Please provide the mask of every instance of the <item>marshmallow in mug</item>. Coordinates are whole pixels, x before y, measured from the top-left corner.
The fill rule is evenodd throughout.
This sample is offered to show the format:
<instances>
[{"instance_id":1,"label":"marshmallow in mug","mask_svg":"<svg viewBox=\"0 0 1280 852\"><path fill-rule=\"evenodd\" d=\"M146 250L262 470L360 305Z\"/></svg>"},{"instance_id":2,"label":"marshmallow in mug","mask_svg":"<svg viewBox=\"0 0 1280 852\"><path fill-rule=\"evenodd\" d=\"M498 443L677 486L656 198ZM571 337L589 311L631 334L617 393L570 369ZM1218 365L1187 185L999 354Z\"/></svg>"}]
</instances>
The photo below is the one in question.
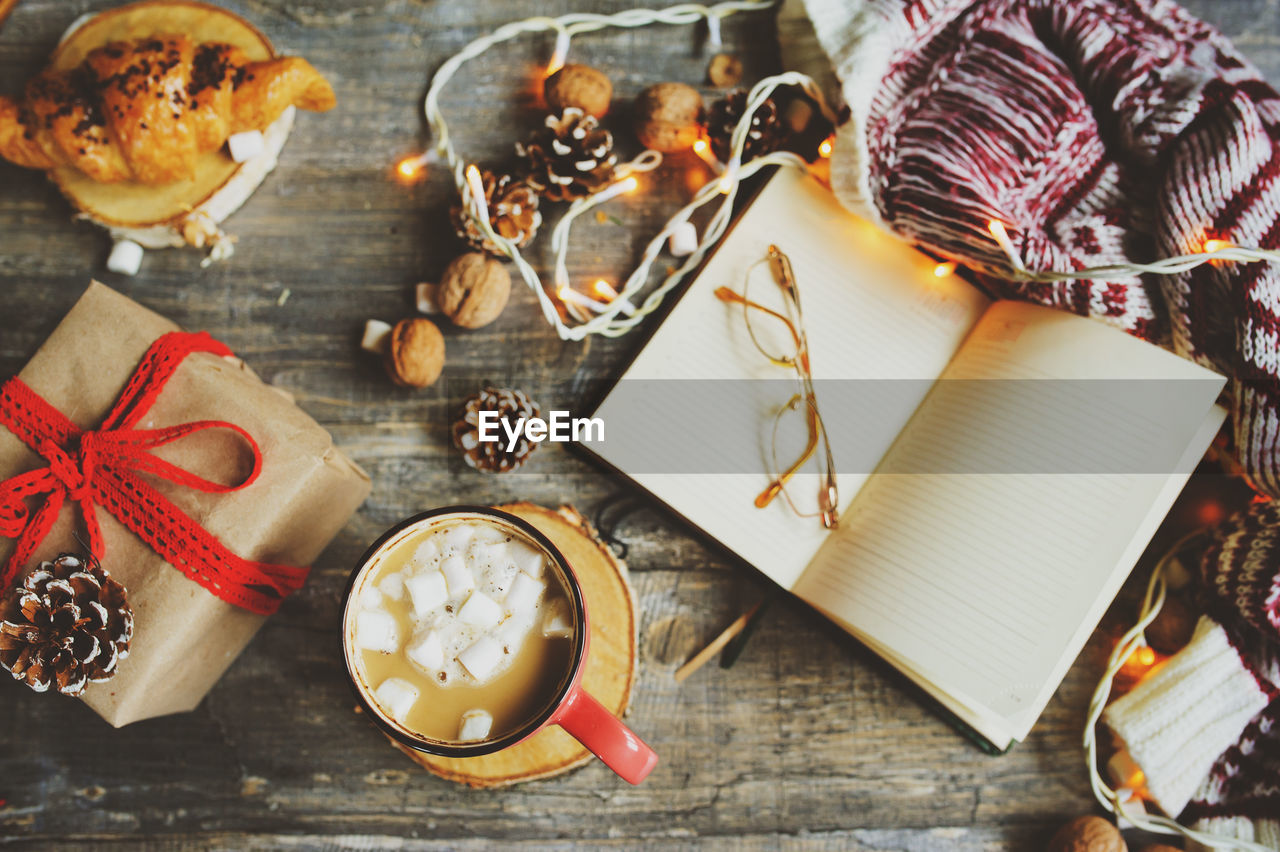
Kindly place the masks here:
<instances>
[{"instance_id":1,"label":"marshmallow in mug","mask_svg":"<svg viewBox=\"0 0 1280 852\"><path fill-rule=\"evenodd\" d=\"M355 642L361 648L393 654L403 648L410 663L442 686L454 684L484 685L508 670L526 640L536 629L548 636L567 636L572 634L572 621L563 600L554 596L550 606L545 606L547 556L535 546L484 525L456 524L427 535L403 570L388 575L362 593L362 610L357 613ZM380 609L383 595L395 600L409 599L412 635L400 637L395 619Z\"/></svg>"}]
</instances>

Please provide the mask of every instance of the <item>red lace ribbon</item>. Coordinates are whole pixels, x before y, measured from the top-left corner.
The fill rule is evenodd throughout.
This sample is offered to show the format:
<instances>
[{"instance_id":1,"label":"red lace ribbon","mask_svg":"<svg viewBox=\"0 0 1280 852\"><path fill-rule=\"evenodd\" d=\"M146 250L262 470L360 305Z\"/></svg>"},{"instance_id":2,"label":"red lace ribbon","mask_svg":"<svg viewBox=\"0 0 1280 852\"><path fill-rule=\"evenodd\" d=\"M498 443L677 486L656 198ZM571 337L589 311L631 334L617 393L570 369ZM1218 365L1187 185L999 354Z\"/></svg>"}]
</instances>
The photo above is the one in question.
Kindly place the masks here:
<instances>
[{"instance_id":1,"label":"red lace ribbon","mask_svg":"<svg viewBox=\"0 0 1280 852\"><path fill-rule=\"evenodd\" d=\"M91 551L101 559L105 548L95 510L103 507L177 569L223 601L265 616L275 611L286 596L300 588L310 569L249 561L233 554L143 477L143 473L207 493L226 493L249 486L260 474L262 459L257 443L244 429L226 421L203 420L157 429L133 429L148 412L180 363L194 351L229 357L231 350L205 333L170 332L155 340L98 430L83 431L15 376L0 387L0 422L49 463L0 483L0 535L18 539L16 547L0 572L0 592L12 587L21 571L51 529L67 499L79 504ZM252 451L253 469L243 481L232 486L213 482L156 457L149 451L205 429L228 429L241 436ZM29 510L28 499L44 497L33 513Z\"/></svg>"}]
</instances>

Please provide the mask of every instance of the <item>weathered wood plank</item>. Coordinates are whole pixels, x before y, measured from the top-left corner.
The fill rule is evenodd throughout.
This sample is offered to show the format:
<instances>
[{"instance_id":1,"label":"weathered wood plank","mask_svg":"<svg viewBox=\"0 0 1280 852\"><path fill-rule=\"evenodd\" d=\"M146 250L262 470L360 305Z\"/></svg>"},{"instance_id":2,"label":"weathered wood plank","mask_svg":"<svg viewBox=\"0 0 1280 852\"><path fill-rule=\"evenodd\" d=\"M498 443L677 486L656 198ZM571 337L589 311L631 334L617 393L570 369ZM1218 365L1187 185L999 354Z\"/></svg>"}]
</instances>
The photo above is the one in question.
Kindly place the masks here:
<instances>
[{"instance_id":1,"label":"weathered wood plank","mask_svg":"<svg viewBox=\"0 0 1280 852\"><path fill-rule=\"evenodd\" d=\"M193 252L154 253L133 280L102 272L107 238L70 218L65 204L41 176L0 164L0 374L18 370L94 275L191 328L206 328L232 345L267 380L290 391L375 478L372 498L317 563L308 587L284 605L196 712L112 730L76 702L33 696L9 681L0 687L0 841L73 842L89 848L487 848L495 841L529 850L566 848L578 840L603 848L683 848L696 840L711 849L995 850L1041 848L1057 823L1092 808L1078 747L1083 711L1106 652L1132 611L1136 580L1105 619L1029 740L1001 759L982 755L943 724L886 666L793 600L773 606L744 658L730 671L710 666L679 687L671 674L688 655L767 591L763 582L729 563L655 509L641 511L623 525L641 609L641 671L630 721L664 758L647 784L630 789L597 763L566 777L490 794L458 789L415 769L354 711L335 641L339 596L347 572L369 541L392 522L417 509L451 502L570 501L589 511L616 489L616 482L579 457L547 447L517 476L485 477L459 466L445 436L452 403L484 379L534 385L557 402L573 402L587 382L614 374L638 339L562 344L542 322L533 296L521 289L500 321L475 333L448 329L446 382L423 393L395 389L356 345L365 318L396 319L412 311L411 284L435 276L458 250L445 222L451 191L442 172L409 189L390 180L391 163L425 144L419 102L433 67L470 39L524 13L624 9L626 0L516 2L227 0L288 50L304 54L333 78L341 106L328 116L302 116L276 173L229 225L242 238L233 262L202 271ZM516 135L533 128L536 67L550 54L550 39L532 37L463 72L444 103L465 150L485 162L502 163ZM574 58L609 68L623 100L657 79L700 81L706 61L690 28L599 34L574 45ZM578 274L616 276L634 262L649 234L686 195L684 179L700 166L673 163L636 198L610 206L627 226L582 222ZM0 33L0 91L16 92L76 14L112 5L105 0L24 0ZM1223 26L1272 79L1280 79L1280 15L1273 0L1194 0L1189 7ZM728 19L725 42L738 47L756 78L775 70L777 57L771 14Z\"/></svg>"}]
</instances>

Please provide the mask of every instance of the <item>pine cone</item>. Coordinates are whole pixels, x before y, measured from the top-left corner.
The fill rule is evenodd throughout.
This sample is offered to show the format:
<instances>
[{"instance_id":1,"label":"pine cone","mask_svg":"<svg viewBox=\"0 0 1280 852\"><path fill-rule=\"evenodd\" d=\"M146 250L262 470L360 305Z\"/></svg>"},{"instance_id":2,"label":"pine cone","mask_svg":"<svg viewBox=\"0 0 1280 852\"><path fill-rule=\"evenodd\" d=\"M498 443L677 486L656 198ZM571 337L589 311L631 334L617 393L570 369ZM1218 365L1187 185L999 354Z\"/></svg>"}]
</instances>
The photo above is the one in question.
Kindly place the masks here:
<instances>
[{"instance_id":1,"label":"pine cone","mask_svg":"<svg viewBox=\"0 0 1280 852\"><path fill-rule=\"evenodd\" d=\"M707 121L709 140L713 153L722 163L727 163L732 153L731 144L732 135L747 106L747 92L742 89L736 89L713 104L709 111ZM744 163L758 156L769 153L779 148L783 140L785 128L780 120L777 104L770 98L761 104L752 117L742 157Z\"/></svg>"},{"instance_id":2,"label":"pine cone","mask_svg":"<svg viewBox=\"0 0 1280 852\"><path fill-rule=\"evenodd\" d=\"M527 182L508 175L498 175L484 170L482 180L491 228L521 249L533 240L543 220L538 208L540 196ZM483 235L474 218L466 212L462 204L457 204L451 210L451 218L458 235L474 248L505 258L494 243Z\"/></svg>"},{"instance_id":3,"label":"pine cone","mask_svg":"<svg viewBox=\"0 0 1280 852\"><path fill-rule=\"evenodd\" d=\"M498 441L479 441L479 419L481 411L497 411L499 421L507 422L512 429L520 418L530 419L540 415L539 407L523 391L486 387L465 402L460 419L452 426L454 444L463 452L465 463L478 470L488 472L509 472L519 468L539 445L522 434L511 451L506 450L509 440L505 429L500 423L497 427Z\"/></svg>"},{"instance_id":4,"label":"pine cone","mask_svg":"<svg viewBox=\"0 0 1280 852\"><path fill-rule=\"evenodd\" d=\"M524 144L517 143L516 152L527 163L529 184L547 199L557 201L573 200L598 191L611 181L616 163L612 133L599 127L596 119L577 108L569 107L560 116L550 115L546 118L546 126L538 131Z\"/></svg>"},{"instance_id":5,"label":"pine cone","mask_svg":"<svg viewBox=\"0 0 1280 852\"><path fill-rule=\"evenodd\" d=\"M62 554L51 562L43 562L5 599L0 624L0 665L37 692L44 692L54 682L61 693L74 696L82 693L88 682L104 682L116 673L118 662L126 657L133 630L133 615L123 587L111 578L95 558L90 563L72 554Z\"/></svg>"}]
</instances>

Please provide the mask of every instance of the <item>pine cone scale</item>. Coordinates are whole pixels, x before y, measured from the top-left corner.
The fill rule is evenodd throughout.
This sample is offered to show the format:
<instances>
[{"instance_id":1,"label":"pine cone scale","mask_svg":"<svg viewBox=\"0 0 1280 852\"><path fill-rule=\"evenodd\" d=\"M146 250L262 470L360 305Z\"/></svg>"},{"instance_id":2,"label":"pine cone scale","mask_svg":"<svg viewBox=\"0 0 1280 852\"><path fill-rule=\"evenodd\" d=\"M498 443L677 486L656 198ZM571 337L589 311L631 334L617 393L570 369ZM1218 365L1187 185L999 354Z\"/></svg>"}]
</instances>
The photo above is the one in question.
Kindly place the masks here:
<instances>
[{"instance_id":1,"label":"pine cone scale","mask_svg":"<svg viewBox=\"0 0 1280 852\"><path fill-rule=\"evenodd\" d=\"M732 155L732 135L748 104L748 93L743 89L735 89L711 106L707 119L708 136L713 153L722 162L727 163ZM758 156L772 152L781 145L786 129L782 122L776 103L770 99L764 101L753 115L749 124L742 154L742 162L746 162Z\"/></svg>"},{"instance_id":2,"label":"pine cone scale","mask_svg":"<svg viewBox=\"0 0 1280 852\"><path fill-rule=\"evenodd\" d=\"M533 240L542 222L537 191L526 182L507 175L499 175L486 171L481 176L491 226L496 233L515 244L517 248L523 248ZM471 213L461 205L455 205L450 212L456 233L473 248L500 257L504 256L495 243L484 235Z\"/></svg>"},{"instance_id":3,"label":"pine cone scale","mask_svg":"<svg viewBox=\"0 0 1280 852\"><path fill-rule=\"evenodd\" d=\"M526 180L531 187L548 199L556 201L569 201L589 195L601 189L612 181L617 160L612 134L599 126L596 118L575 107L568 107L559 115L548 115L544 126L527 141L516 145L516 154L525 161L528 173Z\"/></svg>"}]
</instances>

